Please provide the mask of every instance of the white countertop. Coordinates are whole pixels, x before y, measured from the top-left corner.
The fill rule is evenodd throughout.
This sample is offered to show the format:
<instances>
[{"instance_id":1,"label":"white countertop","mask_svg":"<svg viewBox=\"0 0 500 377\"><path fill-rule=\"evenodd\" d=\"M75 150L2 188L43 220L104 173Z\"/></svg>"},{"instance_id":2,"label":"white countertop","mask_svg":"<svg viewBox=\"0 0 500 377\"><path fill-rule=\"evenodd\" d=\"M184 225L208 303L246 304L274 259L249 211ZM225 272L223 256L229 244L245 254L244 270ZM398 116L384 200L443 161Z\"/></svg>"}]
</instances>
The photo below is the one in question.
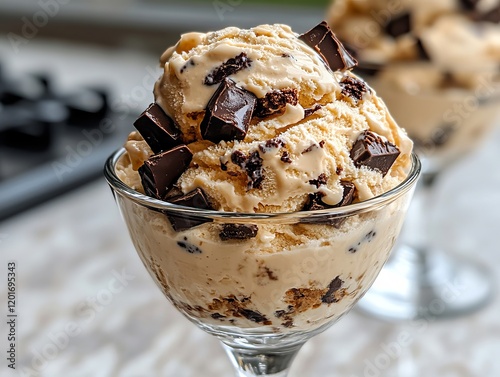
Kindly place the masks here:
<instances>
[{"instance_id":1,"label":"white countertop","mask_svg":"<svg viewBox=\"0 0 500 377\"><path fill-rule=\"evenodd\" d=\"M226 377L232 376L229 362L217 340L204 333L181 316L166 300L147 274L134 250L104 179L0 224L0 298L2 331L0 337L0 376L95 377L119 376ZM497 295L489 306L475 314L452 320L420 324L408 323L390 324L365 317L353 311L330 329L307 343L295 361L291 376L404 377L500 377L500 296ZM487 265L495 277L500 276L500 248L498 240L500 217L500 129L498 128L483 148L443 174L438 184L437 205L430 217L442 230L438 244L451 249L455 249ZM17 263L17 373L6 368L6 277L8 260ZM409 334L412 340L410 345L396 349L392 346L402 334ZM143 67L149 64L147 58L125 64L131 73L134 65ZM388 359L384 368L372 368Z\"/></svg>"}]
</instances>

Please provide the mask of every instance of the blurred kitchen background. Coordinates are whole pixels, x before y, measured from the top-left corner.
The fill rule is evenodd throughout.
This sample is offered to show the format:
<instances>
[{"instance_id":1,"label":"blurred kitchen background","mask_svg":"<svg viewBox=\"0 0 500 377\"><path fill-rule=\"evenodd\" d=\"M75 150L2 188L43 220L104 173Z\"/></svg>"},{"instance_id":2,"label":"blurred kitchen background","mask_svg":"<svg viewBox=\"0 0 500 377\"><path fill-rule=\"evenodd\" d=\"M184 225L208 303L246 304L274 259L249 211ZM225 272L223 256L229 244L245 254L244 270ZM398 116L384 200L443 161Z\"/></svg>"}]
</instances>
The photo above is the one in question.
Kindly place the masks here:
<instances>
[{"instance_id":1,"label":"blurred kitchen background","mask_svg":"<svg viewBox=\"0 0 500 377\"><path fill-rule=\"evenodd\" d=\"M2 312L7 308L4 303L7 260L18 264L18 326L17 363L21 375L57 377L68 376L231 376L231 367L217 341L192 325L170 306L141 266L101 173L106 156L121 146L136 116L153 100L151 88L159 73L157 57L185 31L207 31L231 25L247 27L262 23L288 23L298 32L306 31L324 18L328 0L215 0L211 1L111 0L0 0L0 236ZM418 323L385 323L353 312L333 328L309 342L298 357L291 376L500 377L500 303L497 297L488 307L469 316L437 322L431 319ZM500 254L498 250L498 225L500 221L500 175L497 165L500 160L500 131L498 126L482 148L442 176L436 196L435 224L446 218L440 241L442 245L466 254L500 272ZM123 293L113 294L110 300L101 299L118 273ZM7 369L2 356L0 376L19 375ZM4 330L0 336L2 354L7 343ZM411 342L400 343L403 336Z\"/></svg>"},{"instance_id":2,"label":"blurred kitchen background","mask_svg":"<svg viewBox=\"0 0 500 377\"><path fill-rule=\"evenodd\" d=\"M8 217L100 176L104 159L113 150L120 146L134 119L152 100L152 87L159 74L157 61L161 53L169 46L175 43L181 33L194 30L207 31L231 25L249 27L258 23L288 23L297 30L302 32L322 19L327 1L282 1L244 0L198 1L65 0L0 0L0 219Z\"/></svg>"}]
</instances>

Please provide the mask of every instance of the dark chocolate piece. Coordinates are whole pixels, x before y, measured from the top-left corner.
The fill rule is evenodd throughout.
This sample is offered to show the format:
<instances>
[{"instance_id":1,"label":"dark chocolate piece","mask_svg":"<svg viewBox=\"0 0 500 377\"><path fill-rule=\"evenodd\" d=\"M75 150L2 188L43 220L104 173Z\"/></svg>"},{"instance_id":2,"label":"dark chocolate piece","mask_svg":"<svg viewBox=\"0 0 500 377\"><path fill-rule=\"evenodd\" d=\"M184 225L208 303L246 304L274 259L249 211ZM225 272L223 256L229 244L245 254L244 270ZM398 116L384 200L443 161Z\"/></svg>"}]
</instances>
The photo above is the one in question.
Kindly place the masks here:
<instances>
[{"instance_id":1,"label":"dark chocolate piece","mask_svg":"<svg viewBox=\"0 0 500 377\"><path fill-rule=\"evenodd\" d=\"M201 209L212 209L202 189L196 187L196 189L184 195L167 200L171 203L179 205ZM197 226L210 221L210 220L185 214L173 214L173 212L165 211L165 213L169 219L174 230L178 232Z\"/></svg>"},{"instance_id":2,"label":"dark chocolate piece","mask_svg":"<svg viewBox=\"0 0 500 377\"><path fill-rule=\"evenodd\" d=\"M320 185L326 185L328 180L328 177L326 176L327 175L323 173L319 175L317 179L309 180L309 182L311 185L315 185L318 189Z\"/></svg>"},{"instance_id":3,"label":"dark chocolate piece","mask_svg":"<svg viewBox=\"0 0 500 377\"><path fill-rule=\"evenodd\" d=\"M265 97L257 99L257 103L254 115L260 118L263 118L274 114L280 112L285 108L287 103L288 103L294 106L298 104L298 94L297 89L293 88L287 88L280 90L275 90L271 92L266 94Z\"/></svg>"},{"instance_id":4,"label":"dark chocolate piece","mask_svg":"<svg viewBox=\"0 0 500 377\"><path fill-rule=\"evenodd\" d=\"M335 303L339 301L340 300L335 297L335 293L342 287L343 281L337 276L336 278L331 281L328 287L328 291L325 293L321 299L323 303L332 304L330 303Z\"/></svg>"},{"instance_id":5,"label":"dark chocolate piece","mask_svg":"<svg viewBox=\"0 0 500 377\"><path fill-rule=\"evenodd\" d=\"M385 176L399 155L400 153L399 149L394 145L388 141L383 140L380 136L366 129L358 138L351 149L350 156L356 167L365 166L381 172L383 176Z\"/></svg>"},{"instance_id":6,"label":"dark chocolate piece","mask_svg":"<svg viewBox=\"0 0 500 377\"><path fill-rule=\"evenodd\" d=\"M169 150L153 156L148 159L138 170L141 178L142 184L147 195L158 199L163 200L174 184L190 164L192 157L192 153L186 145L179 145Z\"/></svg>"},{"instance_id":7,"label":"dark chocolate piece","mask_svg":"<svg viewBox=\"0 0 500 377\"><path fill-rule=\"evenodd\" d=\"M181 143L181 134L174 122L161 108L158 104L153 103L144 111L134 123L135 127L151 148L154 153L157 154L167 150Z\"/></svg>"},{"instance_id":8,"label":"dark chocolate piece","mask_svg":"<svg viewBox=\"0 0 500 377\"><path fill-rule=\"evenodd\" d=\"M233 239L242 240L248 239L256 237L258 230L257 225L249 224L251 225L243 224L224 224L222 230L219 234L221 240L225 241Z\"/></svg>"},{"instance_id":9,"label":"dark chocolate piece","mask_svg":"<svg viewBox=\"0 0 500 377\"><path fill-rule=\"evenodd\" d=\"M180 247L186 250L188 253L193 254L201 254L202 252L203 251L196 246L192 244L186 242L180 241L178 241L177 244Z\"/></svg>"},{"instance_id":10,"label":"dark chocolate piece","mask_svg":"<svg viewBox=\"0 0 500 377\"><path fill-rule=\"evenodd\" d=\"M404 13L395 17L388 22L385 28L387 33L393 37L396 38L407 33L411 32L411 20L410 13Z\"/></svg>"},{"instance_id":11,"label":"dark chocolate piece","mask_svg":"<svg viewBox=\"0 0 500 377\"><path fill-rule=\"evenodd\" d=\"M350 76L346 76L341 80L340 85L342 89L341 93L345 96L347 96L355 100L356 102L361 100L363 98L364 94L368 92L368 88L364 82L356 78Z\"/></svg>"},{"instance_id":12,"label":"dark chocolate piece","mask_svg":"<svg viewBox=\"0 0 500 377\"><path fill-rule=\"evenodd\" d=\"M229 59L220 66L216 68L205 77L204 84L207 85L214 85L222 82L226 78L231 75L243 69L250 67L252 60L248 58L246 53L243 52L237 56L233 58Z\"/></svg>"},{"instance_id":13,"label":"dark chocolate piece","mask_svg":"<svg viewBox=\"0 0 500 377\"><path fill-rule=\"evenodd\" d=\"M261 188L261 185L264 178L263 174L262 163L263 161L257 150L248 156L246 156L242 151L237 150L232 153L231 158L232 162L240 167L245 170L248 176L248 184L247 189L249 190L253 188Z\"/></svg>"},{"instance_id":14,"label":"dark chocolate piece","mask_svg":"<svg viewBox=\"0 0 500 377\"><path fill-rule=\"evenodd\" d=\"M328 66L334 71L351 69L357 65L357 61L349 53L340 41L335 35L325 21L323 21L312 29L305 33L299 36L299 38L316 51L323 59Z\"/></svg>"},{"instance_id":15,"label":"dark chocolate piece","mask_svg":"<svg viewBox=\"0 0 500 377\"><path fill-rule=\"evenodd\" d=\"M207 106L205 115L200 126L202 137L215 143L225 140L244 140L256 103L256 97L251 93L239 87L230 79L224 79L210 100Z\"/></svg>"},{"instance_id":16,"label":"dark chocolate piece","mask_svg":"<svg viewBox=\"0 0 500 377\"><path fill-rule=\"evenodd\" d=\"M341 180L341 184L343 187L343 196L340 202L334 205L328 205L322 201L324 194L320 192L310 194L307 202L302 210L307 211L321 210L331 208L336 208L348 205L353 202L356 189L355 185L352 182ZM326 216L323 218L306 218L301 220L302 223L310 223L327 225L331 225L337 228L339 228L345 220L345 217L340 217L336 214L331 216Z\"/></svg>"},{"instance_id":17,"label":"dark chocolate piece","mask_svg":"<svg viewBox=\"0 0 500 377\"><path fill-rule=\"evenodd\" d=\"M258 323L270 324L270 321L262 314L256 311L255 311L248 309L240 308L237 313L251 321Z\"/></svg>"}]
</instances>

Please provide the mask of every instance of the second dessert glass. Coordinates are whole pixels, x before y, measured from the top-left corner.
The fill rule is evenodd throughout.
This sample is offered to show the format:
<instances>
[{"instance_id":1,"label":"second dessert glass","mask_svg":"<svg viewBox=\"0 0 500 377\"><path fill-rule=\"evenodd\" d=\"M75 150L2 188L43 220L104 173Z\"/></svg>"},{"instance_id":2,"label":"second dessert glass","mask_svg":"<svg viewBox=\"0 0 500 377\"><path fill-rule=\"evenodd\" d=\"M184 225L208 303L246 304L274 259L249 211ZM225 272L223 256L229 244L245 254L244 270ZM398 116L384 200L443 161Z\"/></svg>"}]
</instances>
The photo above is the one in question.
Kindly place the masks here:
<instances>
[{"instance_id":1,"label":"second dessert glass","mask_svg":"<svg viewBox=\"0 0 500 377\"><path fill-rule=\"evenodd\" d=\"M401 238L391 258L370 291L358 305L358 309L377 317L392 320L438 317L450 317L469 313L484 306L492 297L493 282L487 269L468 258L463 258L435 246L433 239L437 230L432 228L429 214L436 205L433 201L436 178L447 168L478 148L498 118L500 106L500 85L494 76L489 80L483 79L475 89L452 86L414 93L386 80L379 72L375 77L364 75L368 82L384 100L396 120L416 142L415 149L422 161L422 176Z\"/></svg>"},{"instance_id":2,"label":"second dessert glass","mask_svg":"<svg viewBox=\"0 0 500 377\"><path fill-rule=\"evenodd\" d=\"M352 308L370 287L387 260L401 228L420 170L420 161L413 154L411 169L405 181L390 191L366 201L342 207L325 210L270 214L266 213L244 214L213 211L180 206L151 198L129 188L116 176L115 167L125 151L120 150L108 159L105 168L105 176L111 188L136 249L146 269L170 302L186 317L206 332L219 338L230 358L239 377L266 376L285 377L296 354L307 340L329 327ZM244 237L239 240L224 240L224 229L239 229ZM177 231L172 228L172 223L176 224Z\"/></svg>"}]
</instances>

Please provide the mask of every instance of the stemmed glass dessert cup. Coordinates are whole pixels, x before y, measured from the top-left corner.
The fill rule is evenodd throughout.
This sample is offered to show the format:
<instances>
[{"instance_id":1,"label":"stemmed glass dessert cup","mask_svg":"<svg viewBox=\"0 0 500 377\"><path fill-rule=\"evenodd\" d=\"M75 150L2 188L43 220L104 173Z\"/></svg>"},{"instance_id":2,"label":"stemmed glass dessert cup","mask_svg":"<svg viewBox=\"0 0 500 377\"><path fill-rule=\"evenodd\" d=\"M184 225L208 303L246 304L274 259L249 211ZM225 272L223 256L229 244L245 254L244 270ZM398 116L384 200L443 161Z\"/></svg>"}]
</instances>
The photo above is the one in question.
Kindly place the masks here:
<instances>
[{"instance_id":1,"label":"stemmed glass dessert cup","mask_svg":"<svg viewBox=\"0 0 500 377\"><path fill-rule=\"evenodd\" d=\"M386 261L400 231L416 183L420 173L420 160L413 154L411 167L406 179L392 190L366 201L332 209L289 213L242 213L222 212L181 206L154 199L131 189L116 176L115 167L126 151L122 149L111 156L105 166L105 174L139 256L150 275L167 298L181 313L203 330L220 339L236 370L237 376L286 376L296 354L307 340L325 330L350 310L370 287ZM239 230L240 239L226 239L225 232Z\"/></svg>"},{"instance_id":2,"label":"stemmed glass dessert cup","mask_svg":"<svg viewBox=\"0 0 500 377\"><path fill-rule=\"evenodd\" d=\"M422 162L422 178L419 182L406 224L394 252L367 295L360 302L357 307L361 311L379 318L390 320L405 320L423 318L443 318L464 315L479 309L489 302L493 294L493 282L489 270L474 260L440 248L433 243L433 239L442 228L433 226L428 215L440 204L435 202L435 185L441 173L479 147L493 125L499 120L500 100L500 84L494 80L484 81L476 90L460 88L444 88L425 93L411 93L366 75L368 82L384 100L398 124L405 129L415 141L415 150Z\"/></svg>"}]
</instances>

